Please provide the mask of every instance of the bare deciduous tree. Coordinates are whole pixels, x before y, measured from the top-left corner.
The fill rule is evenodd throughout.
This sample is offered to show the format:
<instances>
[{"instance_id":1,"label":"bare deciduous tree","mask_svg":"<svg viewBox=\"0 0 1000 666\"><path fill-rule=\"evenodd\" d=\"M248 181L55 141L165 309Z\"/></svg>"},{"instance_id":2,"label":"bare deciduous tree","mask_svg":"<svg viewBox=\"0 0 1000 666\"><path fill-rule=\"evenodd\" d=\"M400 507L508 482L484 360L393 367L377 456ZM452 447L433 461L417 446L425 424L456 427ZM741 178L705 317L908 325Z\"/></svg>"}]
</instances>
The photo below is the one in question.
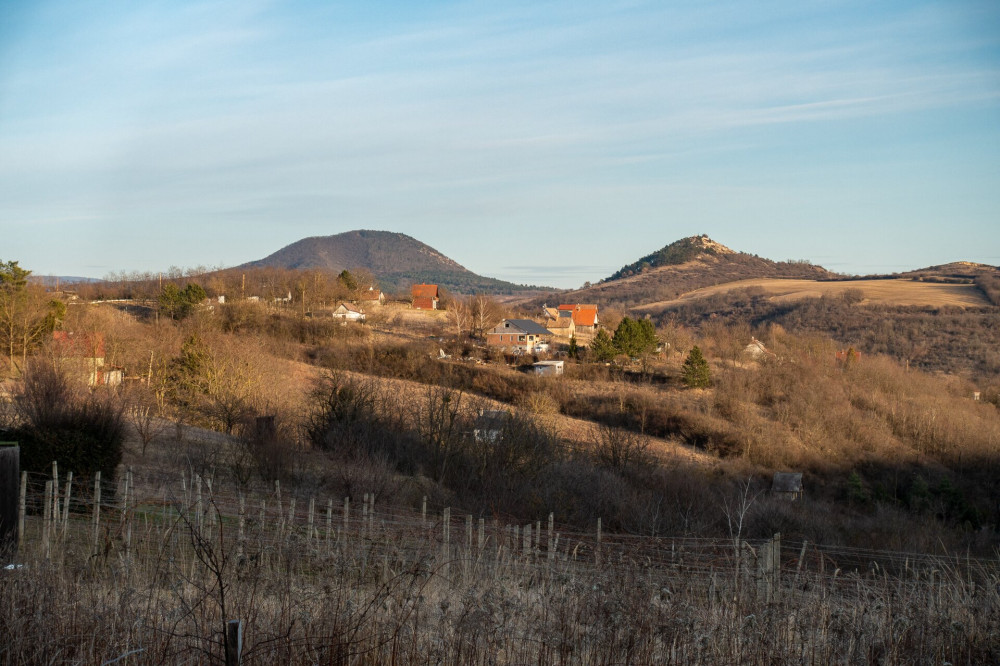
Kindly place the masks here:
<instances>
[{"instance_id":1,"label":"bare deciduous tree","mask_svg":"<svg viewBox=\"0 0 1000 666\"><path fill-rule=\"evenodd\" d=\"M471 326L473 334L479 337L484 337L487 331L499 324L503 316L503 311L500 305L491 297L481 293L477 293L471 298L470 307Z\"/></svg>"},{"instance_id":2,"label":"bare deciduous tree","mask_svg":"<svg viewBox=\"0 0 1000 666\"><path fill-rule=\"evenodd\" d=\"M469 330L471 319L471 312L469 304L466 300L456 297L448 304L447 316L449 322L453 331L457 337L461 337L462 333Z\"/></svg>"}]
</instances>

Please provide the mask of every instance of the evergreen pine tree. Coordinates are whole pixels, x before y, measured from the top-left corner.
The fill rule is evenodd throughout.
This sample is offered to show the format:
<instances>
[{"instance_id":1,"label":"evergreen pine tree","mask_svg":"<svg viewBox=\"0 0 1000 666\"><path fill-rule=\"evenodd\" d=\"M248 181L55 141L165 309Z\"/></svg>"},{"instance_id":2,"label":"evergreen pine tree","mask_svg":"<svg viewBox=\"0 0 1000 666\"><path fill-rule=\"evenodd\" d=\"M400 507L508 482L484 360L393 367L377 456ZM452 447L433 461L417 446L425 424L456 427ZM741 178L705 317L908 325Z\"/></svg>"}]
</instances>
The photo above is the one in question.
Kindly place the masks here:
<instances>
[{"instance_id":1,"label":"evergreen pine tree","mask_svg":"<svg viewBox=\"0 0 1000 666\"><path fill-rule=\"evenodd\" d=\"M710 370L709 365L698 346L694 346L684 362L682 378L685 385L691 388L709 387L711 383Z\"/></svg>"},{"instance_id":2,"label":"evergreen pine tree","mask_svg":"<svg viewBox=\"0 0 1000 666\"><path fill-rule=\"evenodd\" d=\"M617 350L606 330L599 330L589 348L590 353L594 360L603 362L609 361L615 357Z\"/></svg>"}]
</instances>

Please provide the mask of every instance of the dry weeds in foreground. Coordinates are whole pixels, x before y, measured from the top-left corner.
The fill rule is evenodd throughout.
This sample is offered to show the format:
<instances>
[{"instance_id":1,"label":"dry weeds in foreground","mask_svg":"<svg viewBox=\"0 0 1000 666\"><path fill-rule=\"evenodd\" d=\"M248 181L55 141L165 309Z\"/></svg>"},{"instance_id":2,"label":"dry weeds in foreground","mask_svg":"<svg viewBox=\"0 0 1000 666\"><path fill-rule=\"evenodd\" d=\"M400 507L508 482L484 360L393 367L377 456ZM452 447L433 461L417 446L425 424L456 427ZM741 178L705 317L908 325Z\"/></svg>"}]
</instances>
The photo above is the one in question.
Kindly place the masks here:
<instances>
[{"instance_id":1,"label":"dry weeds in foreground","mask_svg":"<svg viewBox=\"0 0 1000 666\"><path fill-rule=\"evenodd\" d=\"M91 495L63 504L71 509L60 517L37 483L27 484L26 521L19 568L0 573L0 662L14 664L63 663L224 663L222 633L227 619L244 622L243 664L305 663L340 664L666 664L995 663L1000 657L1000 562L996 560L944 559L798 543L695 539L651 539L564 532L548 522L514 526L468 516L424 514L382 509L373 497L354 504L323 497L292 496L278 488L238 494L211 478L189 477L157 487L150 480L117 489L115 502L102 503L96 533ZM730 507L735 533L747 504L737 499Z\"/></svg>"}]
</instances>

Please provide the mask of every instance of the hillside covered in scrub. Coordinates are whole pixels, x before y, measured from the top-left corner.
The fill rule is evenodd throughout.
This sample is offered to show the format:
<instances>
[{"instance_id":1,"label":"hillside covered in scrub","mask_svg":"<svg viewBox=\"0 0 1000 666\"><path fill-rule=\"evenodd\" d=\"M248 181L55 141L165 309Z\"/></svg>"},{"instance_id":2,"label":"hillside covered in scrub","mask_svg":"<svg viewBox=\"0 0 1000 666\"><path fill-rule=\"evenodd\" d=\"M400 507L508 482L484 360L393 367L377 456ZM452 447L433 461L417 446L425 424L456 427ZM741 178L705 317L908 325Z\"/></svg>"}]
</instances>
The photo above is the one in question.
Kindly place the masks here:
<instances>
[{"instance_id":1,"label":"hillside covered in scrub","mask_svg":"<svg viewBox=\"0 0 1000 666\"><path fill-rule=\"evenodd\" d=\"M583 302L624 308L675 298L680 295L703 287L759 277L782 278L818 279L830 278L835 275L823 268L806 262L779 262L732 250L706 236L694 236L676 241L620 269L601 282L559 295L563 302Z\"/></svg>"}]
</instances>

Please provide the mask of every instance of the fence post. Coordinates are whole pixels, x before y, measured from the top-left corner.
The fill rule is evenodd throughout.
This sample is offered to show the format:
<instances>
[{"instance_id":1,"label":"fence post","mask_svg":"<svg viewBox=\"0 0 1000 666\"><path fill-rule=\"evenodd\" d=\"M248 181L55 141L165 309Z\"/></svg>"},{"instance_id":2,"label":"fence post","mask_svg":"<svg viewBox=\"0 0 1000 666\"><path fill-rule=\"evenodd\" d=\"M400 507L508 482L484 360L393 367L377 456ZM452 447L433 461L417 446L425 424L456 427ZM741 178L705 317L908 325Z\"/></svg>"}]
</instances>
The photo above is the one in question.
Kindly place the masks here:
<instances>
[{"instance_id":1,"label":"fence post","mask_svg":"<svg viewBox=\"0 0 1000 666\"><path fill-rule=\"evenodd\" d=\"M246 509L245 502L245 497L241 491L239 497L238 537L238 548L237 552L238 556L242 557L244 553L245 523L245 513Z\"/></svg>"},{"instance_id":2,"label":"fence post","mask_svg":"<svg viewBox=\"0 0 1000 666\"><path fill-rule=\"evenodd\" d=\"M22 472L21 476L19 506L18 525L18 546L19 550L23 546L25 530L26 500L27 472Z\"/></svg>"},{"instance_id":3,"label":"fence post","mask_svg":"<svg viewBox=\"0 0 1000 666\"><path fill-rule=\"evenodd\" d=\"M195 475L195 525L199 533L202 531L203 518L202 509L202 479L200 475Z\"/></svg>"},{"instance_id":4,"label":"fence post","mask_svg":"<svg viewBox=\"0 0 1000 666\"><path fill-rule=\"evenodd\" d=\"M601 562L601 552L602 530L602 521L600 517L597 520L596 544L595 555L595 560L598 566Z\"/></svg>"},{"instance_id":5,"label":"fence post","mask_svg":"<svg viewBox=\"0 0 1000 666\"><path fill-rule=\"evenodd\" d=\"M44 501L43 522L43 547L44 557L48 560L50 552L49 546L50 530L50 525L52 517L52 481L50 480L45 483Z\"/></svg>"},{"instance_id":6,"label":"fence post","mask_svg":"<svg viewBox=\"0 0 1000 666\"><path fill-rule=\"evenodd\" d=\"M328 497L326 516L326 538L327 554L329 555L331 551L332 516L333 514L333 499Z\"/></svg>"},{"instance_id":7,"label":"fence post","mask_svg":"<svg viewBox=\"0 0 1000 666\"><path fill-rule=\"evenodd\" d=\"M444 563L443 568L445 577L448 577L450 573L450 524L451 512L450 507L444 509L443 514L443 553Z\"/></svg>"},{"instance_id":8,"label":"fence post","mask_svg":"<svg viewBox=\"0 0 1000 666\"><path fill-rule=\"evenodd\" d=\"M62 536L64 540L68 531L69 511L73 477L73 473L71 470L67 476L66 486L62 516Z\"/></svg>"},{"instance_id":9,"label":"fence post","mask_svg":"<svg viewBox=\"0 0 1000 666\"><path fill-rule=\"evenodd\" d=\"M548 560L551 561L555 559L554 528L554 512L550 512L548 520L548 542L547 546L548 552Z\"/></svg>"},{"instance_id":10,"label":"fence post","mask_svg":"<svg viewBox=\"0 0 1000 666\"><path fill-rule=\"evenodd\" d=\"M52 503L52 508L51 519L54 523L58 523L59 519L59 507L58 500L59 488L58 465L57 461L52 461L52 471L53 491L54 495L49 498Z\"/></svg>"},{"instance_id":11,"label":"fence post","mask_svg":"<svg viewBox=\"0 0 1000 666\"><path fill-rule=\"evenodd\" d=\"M310 544L313 542L314 532L315 501L315 497L314 496L310 498L308 509L308 535L307 540Z\"/></svg>"},{"instance_id":12,"label":"fence post","mask_svg":"<svg viewBox=\"0 0 1000 666\"><path fill-rule=\"evenodd\" d=\"M126 521L125 538L125 552L128 556L131 552L132 517L130 511L134 513L134 501L130 505L130 492L132 492L133 480L130 466L126 472L125 490L123 509L123 516Z\"/></svg>"},{"instance_id":13,"label":"fence post","mask_svg":"<svg viewBox=\"0 0 1000 666\"><path fill-rule=\"evenodd\" d=\"M781 587L781 533L775 533L772 544L772 582L775 598L780 595Z\"/></svg>"},{"instance_id":14,"label":"fence post","mask_svg":"<svg viewBox=\"0 0 1000 666\"><path fill-rule=\"evenodd\" d=\"M240 666L241 662L242 642L242 620L229 620L226 625L225 642L225 662L226 666Z\"/></svg>"},{"instance_id":15,"label":"fence post","mask_svg":"<svg viewBox=\"0 0 1000 666\"><path fill-rule=\"evenodd\" d=\"M19 520L18 516L19 506L19 491L18 482L20 474L19 457L19 446L15 443L2 442L0 446L0 553L14 549L19 541Z\"/></svg>"},{"instance_id":16,"label":"fence post","mask_svg":"<svg viewBox=\"0 0 1000 666\"><path fill-rule=\"evenodd\" d=\"M101 473L99 469L95 474L94 483L93 512L93 534L94 552L97 553L99 536L100 505L101 503Z\"/></svg>"}]
</instances>

